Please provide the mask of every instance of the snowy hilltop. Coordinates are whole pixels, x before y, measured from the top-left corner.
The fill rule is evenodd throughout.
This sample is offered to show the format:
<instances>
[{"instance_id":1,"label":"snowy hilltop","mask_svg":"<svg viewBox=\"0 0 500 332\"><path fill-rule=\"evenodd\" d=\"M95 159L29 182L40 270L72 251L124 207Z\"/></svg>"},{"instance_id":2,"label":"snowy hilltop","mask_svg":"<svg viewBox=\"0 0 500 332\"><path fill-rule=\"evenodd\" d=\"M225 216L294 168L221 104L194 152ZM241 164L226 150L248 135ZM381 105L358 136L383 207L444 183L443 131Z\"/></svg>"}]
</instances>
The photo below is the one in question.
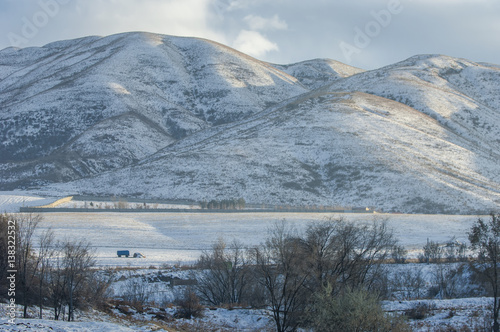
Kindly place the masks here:
<instances>
[{"instance_id":1,"label":"snowy hilltop","mask_svg":"<svg viewBox=\"0 0 500 332\"><path fill-rule=\"evenodd\" d=\"M243 197L247 202L298 206L315 205L373 207L380 210L419 213L468 213L487 212L500 208L500 67L439 55L420 55L380 69L366 71L328 59L316 59L288 65L277 65L264 62L212 41L144 33L125 33L106 37L90 37L52 43L40 48L5 49L0 52L0 190L36 188L38 192L55 193L59 192L191 200L195 201Z\"/></svg>"}]
</instances>

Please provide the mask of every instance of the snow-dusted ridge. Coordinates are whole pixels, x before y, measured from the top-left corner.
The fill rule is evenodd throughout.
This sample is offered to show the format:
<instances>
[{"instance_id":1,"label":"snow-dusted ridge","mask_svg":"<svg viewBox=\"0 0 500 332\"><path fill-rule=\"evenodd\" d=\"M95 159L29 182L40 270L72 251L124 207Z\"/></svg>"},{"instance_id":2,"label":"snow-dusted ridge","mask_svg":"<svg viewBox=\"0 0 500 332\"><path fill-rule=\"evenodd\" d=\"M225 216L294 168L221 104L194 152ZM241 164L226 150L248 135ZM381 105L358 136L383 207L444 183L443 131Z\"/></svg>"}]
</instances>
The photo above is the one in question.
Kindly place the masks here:
<instances>
[{"instance_id":1,"label":"snow-dusted ridge","mask_svg":"<svg viewBox=\"0 0 500 332\"><path fill-rule=\"evenodd\" d=\"M309 60L287 65L273 65L278 69L298 78L301 83L310 89L314 89L319 88L330 82L336 81L338 79L348 77L365 71L364 70L344 64L340 62L330 59L312 59L314 60Z\"/></svg>"},{"instance_id":2,"label":"snow-dusted ridge","mask_svg":"<svg viewBox=\"0 0 500 332\"><path fill-rule=\"evenodd\" d=\"M441 55L420 55L377 70L365 71L328 59L318 59L287 65L276 65L262 62L223 45L206 40L144 33L127 33L104 37L89 37L53 43L40 48L0 50L0 190L37 186L44 192L60 192L127 195L196 200L218 198L243 197L249 202L300 205L333 205L370 206L391 211L464 213L487 212L500 207L500 68L496 65L473 62Z\"/></svg>"}]
</instances>

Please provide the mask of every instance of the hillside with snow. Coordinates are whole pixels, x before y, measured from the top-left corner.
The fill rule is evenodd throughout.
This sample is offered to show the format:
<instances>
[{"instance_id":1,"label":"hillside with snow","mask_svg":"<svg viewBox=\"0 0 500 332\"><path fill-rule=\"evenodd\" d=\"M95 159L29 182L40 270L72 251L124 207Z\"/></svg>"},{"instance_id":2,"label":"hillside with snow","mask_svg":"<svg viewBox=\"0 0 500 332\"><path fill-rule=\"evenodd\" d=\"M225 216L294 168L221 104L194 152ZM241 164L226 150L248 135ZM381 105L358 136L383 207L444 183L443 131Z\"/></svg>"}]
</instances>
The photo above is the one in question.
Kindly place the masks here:
<instances>
[{"instance_id":1,"label":"hillside with snow","mask_svg":"<svg viewBox=\"0 0 500 332\"><path fill-rule=\"evenodd\" d=\"M307 91L295 78L269 65L219 44L201 39L172 37L143 33L127 33L102 38L92 37L53 43L41 48L14 49L9 47L0 52L0 132L2 163L2 188L22 185L70 180L129 165L190 134L212 126L236 121L276 103Z\"/></svg>"},{"instance_id":2,"label":"hillside with snow","mask_svg":"<svg viewBox=\"0 0 500 332\"><path fill-rule=\"evenodd\" d=\"M377 70L365 71L325 58L287 65L265 63L222 45L207 40L140 33L127 33L106 37L91 37L54 43L38 48L0 50L0 190L36 188L39 193L77 193L173 199L203 200L243 197L247 202L286 205L370 206L387 211L431 213L468 213L487 212L500 208L500 70L498 66L438 55L421 55Z\"/></svg>"}]
</instances>

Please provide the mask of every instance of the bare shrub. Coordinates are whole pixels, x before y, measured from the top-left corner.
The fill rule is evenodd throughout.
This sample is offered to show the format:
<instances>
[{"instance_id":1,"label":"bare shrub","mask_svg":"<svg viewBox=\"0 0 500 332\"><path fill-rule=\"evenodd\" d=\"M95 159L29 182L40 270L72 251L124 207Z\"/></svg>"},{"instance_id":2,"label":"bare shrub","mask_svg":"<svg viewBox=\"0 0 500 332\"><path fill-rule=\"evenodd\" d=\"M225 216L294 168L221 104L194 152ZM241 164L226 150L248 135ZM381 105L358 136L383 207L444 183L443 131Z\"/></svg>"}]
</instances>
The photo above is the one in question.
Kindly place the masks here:
<instances>
[{"instance_id":1,"label":"bare shrub","mask_svg":"<svg viewBox=\"0 0 500 332\"><path fill-rule=\"evenodd\" d=\"M91 307L99 309L104 309L107 307L106 303L113 295L113 291L111 287L112 282L114 281L114 277L110 269L103 271L99 271L95 270L91 271L90 278L91 276L90 282L86 282L84 285L85 288L84 293L88 294L86 300L87 304Z\"/></svg>"},{"instance_id":2,"label":"bare shrub","mask_svg":"<svg viewBox=\"0 0 500 332\"><path fill-rule=\"evenodd\" d=\"M432 241L427 240L426 244L423 248L423 257L419 258L421 262L429 263L434 262L438 262L442 260L444 256L444 252L439 243Z\"/></svg>"},{"instance_id":3,"label":"bare shrub","mask_svg":"<svg viewBox=\"0 0 500 332\"><path fill-rule=\"evenodd\" d=\"M236 241L232 242L229 249L223 239L219 239L213 246L211 251L203 252L197 263L197 267L202 269L197 278L198 284L196 288L202 299L208 303L215 305L226 304L235 304L250 301L251 286L253 280L250 273L247 256L242 244Z\"/></svg>"},{"instance_id":4,"label":"bare shrub","mask_svg":"<svg viewBox=\"0 0 500 332\"><path fill-rule=\"evenodd\" d=\"M433 310L435 310L435 305L423 302L419 302L412 308L406 311L405 314L409 319L416 320L422 320L432 315Z\"/></svg>"},{"instance_id":5,"label":"bare shrub","mask_svg":"<svg viewBox=\"0 0 500 332\"><path fill-rule=\"evenodd\" d=\"M430 289L429 297L448 298L467 297L472 295L473 290L473 286L471 285L470 274L466 265L458 263L441 263L439 264L434 264L432 274L432 286Z\"/></svg>"},{"instance_id":6,"label":"bare shrub","mask_svg":"<svg viewBox=\"0 0 500 332\"><path fill-rule=\"evenodd\" d=\"M202 317L204 308L200 303L199 299L195 292L191 289L187 288L180 299L176 300L176 303L178 307L175 316L177 318L183 318L188 319Z\"/></svg>"},{"instance_id":7,"label":"bare shrub","mask_svg":"<svg viewBox=\"0 0 500 332\"><path fill-rule=\"evenodd\" d=\"M424 289L426 282L421 268L414 267L416 268L405 269L394 274L392 278L391 283L393 288L393 292L396 292L399 296L398 298L406 300L416 299L421 298L424 294Z\"/></svg>"},{"instance_id":8,"label":"bare shrub","mask_svg":"<svg viewBox=\"0 0 500 332\"><path fill-rule=\"evenodd\" d=\"M406 260L408 252L403 246L397 244L393 246L391 250L391 256L395 264L402 264L406 263Z\"/></svg>"},{"instance_id":9,"label":"bare shrub","mask_svg":"<svg viewBox=\"0 0 500 332\"><path fill-rule=\"evenodd\" d=\"M446 243L443 249L444 255L447 261L450 262L465 262L467 259L467 246L465 243L461 243L456 240L457 239L453 237Z\"/></svg>"},{"instance_id":10,"label":"bare shrub","mask_svg":"<svg viewBox=\"0 0 500 332\"><path fill-rule=\"evenodd\" d=\"M357 289L353 291L344 291L336 296L332 296L332 287L326 287L322 293L316 293L312 309L309 313L311 327L316 331L338 332L351 331L377 331L381 332L398 331L410 331L410 329L400 317L388 315L383 311L377 296L362 289Z\"/></svg>"},{"instance_id":11,"label":"bare shrub","mask_svg":"<svg viewBox=\"0 0 500 332\"><path fill-rule=\"evenodd\" d=\"M148 282L144 276L133 276L131 272L129 271L127 279L125 283L125 291L122 297L124 300L136 307L142 307L149 303L150 299L150 295L153 291L153 287Z\"/></svg>"}]
</instances>

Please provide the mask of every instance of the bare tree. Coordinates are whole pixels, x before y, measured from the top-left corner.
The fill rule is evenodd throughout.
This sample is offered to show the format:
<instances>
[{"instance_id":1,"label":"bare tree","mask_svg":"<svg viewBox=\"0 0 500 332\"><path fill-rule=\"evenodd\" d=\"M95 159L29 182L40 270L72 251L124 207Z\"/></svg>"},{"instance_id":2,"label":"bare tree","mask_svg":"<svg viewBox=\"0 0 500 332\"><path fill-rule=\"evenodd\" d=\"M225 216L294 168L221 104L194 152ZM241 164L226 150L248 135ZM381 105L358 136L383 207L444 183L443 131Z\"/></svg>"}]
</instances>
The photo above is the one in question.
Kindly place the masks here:
<instances>
[{"instance_id":1,"label":"bare tree","mask_svg":"<svg viewBox=\"0 0 500 332\"><path fill-rule=\"evenodd\" d=\"M391 251L392 252L391 255L394 262L394 263L398 264L402 264L406 263L407 256L408 252L402 245L397 244L395 245L394 245Z\"/></svg>"},{"instance_id":2,"label":"bare tree","mask_svg":"<svg viewBox=\"0 0 500 332\"><path fill-rule=\"evenodd\" d=\"M308 267L311 269L313 278L312 291L316 291L324 287L326 287L334 272L334 261L338 258L336 238L336 223L331 219L323 222L310 225L307 229L305 235L305 247L308 252ZM339 224L343 220L338 220Z\"/></svg>"},{"instance_id":3,"label":"bare tree","mask_svg":"<svg viewBox=\"0 0 500 332\"><path fill-rule=\"evenodd\" d=\"M474 271L478 272L484 276L492 287L494 303L493 304L493 330L496 332L500 331L500 326L498 321L499 317L500 303L499 299L500 291L500 214L491 213L489 221L484 221L481 217L477 220L469 231L468 236L472 249L476 250L477 254L477 260L471 264Z\"/></svg>"},{"instance_id":4,"label":"bare tree","mask_svg":"<svg viewBox=\"0 0 500 332\"><path fill-rule=\"evenodd\" d=\"M252 283L248 271L252 271L253 278L265 292L265 302L270 308L278 332L293 331L306 322L308 309L312 304L313 294L324 293L325 289L330 289L328 296L334 298L342 293L353 292L360 289L365 291L379 290L378 282L387 280L381 264L391 257L392 250L396 244L392 231L388 229L384 221L375 221L370 224L360 224L348 223L342 219L331 219L309 226L303 237L284 220L276 223L268 230L268 237L265 243L248 251L250 263L246 261L245 255L239 245L233 244L233 248L228 249L223 241L217 242L211 251L203 253L198 265L206 270L199 279L198 291L206 301L215 304L241 302L248 290L245 286Z\"/></svg>"},{"instance_id":5,"label":"bare tree","mask_svg":"<svg viewBox=\"0 0 500 332\"><path fill-rule=\"evenodd\" d=\"M74 308L85 303L85 298L92 296L84 292L89 289L86 284L94 282L95 275L91 269L95 263L95 255L88 242L83 241L73 242L68 240L57 245L57 251L52 261L49 279L49 295L52 307L54 310L54 319L58 320L65 307L68 306L68 321L73 320Z\"/></svg>"},{"instance_id":6,"label":"bare tree","mask_svg":"<svg viewBox=\"0 0 500 332\"><path fill-rule=\"evenodd\" d=\"M305 243L307 261L314 277L311 287L315 292L331 284L335 293L342 288L348 287L352 290L361 286L370 289L376 287L378 281L383 273L383 262L389 258L396 243L393 234L384 221L375 221L370 224L359 225L346 222L343 218L326 220L320 223L310 225L306 230Z\"/></svg>"},{"instance_id":7,"label":"bare tree","mask_svg":"<svg viewBox=\"0 0 500 332\"><path fill-rule=\"evenodd\" d=\"M230 244L230 249L226 244L223 239L219 239L213 246L211 251L203 252L197 264L199 268L203 269L198 278L198 284L197 289L200 294L202 299L214 305L225 304L235 304L250 300L248 297L250 292L250 288L252 284L251 277L245 252L241 243L234 241Z\"/></svg>"},{"instance_id":8,"label":"bare tree","mask_svg":"<svg viewBox=\"0 0 500 332\"><path fill-rule=\"evenodd\" d=\"M421 267L417 268L406 269L402 271L397 271L391 279L391 283L395 290L401 295L403 300L409 300L421 298L423 294L422 292L426 283Z\"/></svg>"},{"instance_id":9,"label":"bare tree","mask_svg":"<svg viewBox=\"0 0 500 332\"><path fill-rule=\"evenodd\" d=\"M43 218L39 215L28 214L16 215L5 215L0 215L0 234L7 236L0 238L0 245L9 255L3 255L0 261L1 273L7 271L9 256L16 258L17 279L17 292L23 307L23 316L27 317L27 309L30 304L38 303L40 319L43 315L43 307L48 301L54 309L54 319L58 319L65 306L68 306L68 320L73 319L73 312L76 304L81 306L87 299L96 299L102 297L109 285L109 280L100 280L91 268L95 262L94 252L90 248L90 244L84 241L76 242L67 241L63 243L54 243L54 234L50 229L38 234L36 229ZM9 232L13 232L12 236L16 239L15 249L10 250L7 241Z\"/></svg>"},{"instance_id":10,"label":"bare tree","mask_svg":"<svg viewBox=\"0 0 500 332\"><path fill-rule=\"evenodd\" d=\"M51 262L48 272L49 273L47 289L47 295L49 299L54 315L54 320L59 320L62 309L66 295L66 290L67 288L65 284L66 280L64 277L63 266L63 258L60 252L61 245L59 242L56 246L56 252Z\"/></svg>"},{"instance_id":11,"label":"bare tree","mask_svg":"<svg viewBox=\"0 0 500 332\"><path fill-rule=\"evenodd\" d=\"M423 248L423 256L420 260L426 263L429 263L434 262L434 263L442 261L444 257L444 251L442 247L440 246L438 242L435 242L431 240L427 239L427 243L426 244Z\"/></svg>"},{"instance_id":12,"label":"bare tree","mask_svg":"<svg viewBox=\"0 0 500 332\"><path fill-rule=\"evenodd\" d=\"M19 247L17 256L18 262L18 282L22 298L21 299L23 307L23 317L27 318L27 309L32 299L32 289L35 284L35 278L37 274L40 262L37 258L34 249L34 235L35 231L42 219L41 215L26 214L17 218L16 222L18 229L18 235L17 242Z\"/></svg>"},{"instance_id":13,"label":"bare tree","mask_svg":"<svg viewBox=\"0 0 500 332\"><path fill-rule=\"evenodd\" d=\"M44 298L46 294L45 290L46 288L46 281L47 277L51 264L51 260L55 254L54 243L54 234L52 230L48 229L41 234L39 238L39 244L37 252L37 260L38 272L37 270L38 284L39 316L41 320L43 317L43 312Z\"/></svg>"},{"instance_id":14,"label":"bare tree","mask_svg":"<svg viewBox=\"0 0 500 332\"><path fill-rule=\"evenodd\" d=\"M265 244L253 250L255 266L255 272L259 283L265 288L275 324L278 332L293 331L298 327L307 303L306 297L309 292L305 286L311 272L307 268L303 255L302 242L298 237L295 232L284 220L275 224L269 231L269 236Z\"/></svg>"},{"instance_id":15,"label":"bare tree","mask_svg":"<svg viewBox=\"0 0 500 332\"><path fill-rule=\"evenodd\" d=\"M42 315L44 294L43 290L50 259L53 252L52 246L54 241L53 231L49 230L42 232L38 237L35 234L42 219L42 215L26 214L14 216L14 215L4 216L8 219L14 220L17 228L16 254L19 291L23 308L23 317L27 317L27 309L29 305L36 302L37 296L40 309L40 318ZM38 238L38 247L35 239Z\"/></svg>"},{"instance_id":16,"label":"bare tree","mask_svg":"<svg viewBox=\"0 0 500 332\"><path fill-rule=\"evenodd\" d=\"M84 283L90 279L90 268L95 265L95 255L90 246L90 243L82 241L76 243L67 241L63 247L63 264L64 276L66 280L68 299L68 321L73 320L74 305L76 296L79 290L84 288Z\"/></svg>"}]
</instances>

